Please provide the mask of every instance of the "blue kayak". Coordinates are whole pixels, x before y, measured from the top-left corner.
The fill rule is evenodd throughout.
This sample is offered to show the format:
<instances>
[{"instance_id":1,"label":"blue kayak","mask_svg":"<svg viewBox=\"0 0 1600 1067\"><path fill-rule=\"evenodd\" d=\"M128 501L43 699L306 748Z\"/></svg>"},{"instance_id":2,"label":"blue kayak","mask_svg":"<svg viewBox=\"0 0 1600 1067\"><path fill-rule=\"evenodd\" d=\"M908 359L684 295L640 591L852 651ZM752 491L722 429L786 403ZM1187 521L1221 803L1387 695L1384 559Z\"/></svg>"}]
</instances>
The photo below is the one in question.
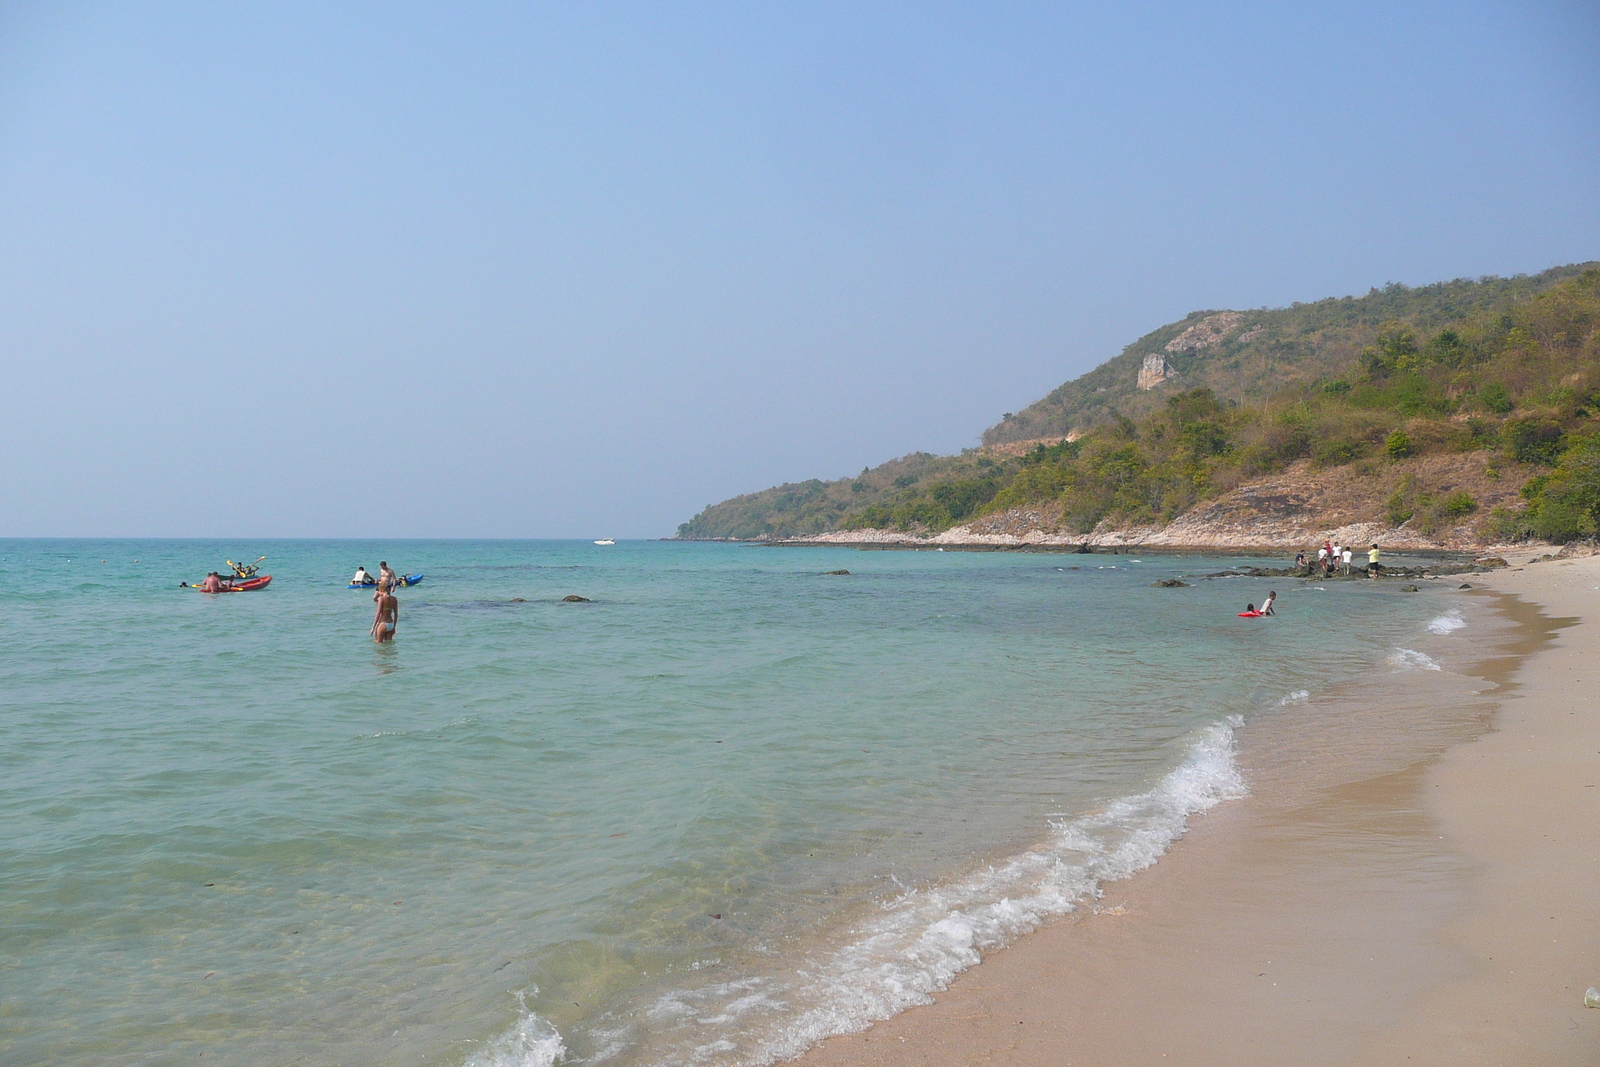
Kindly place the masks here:
<instances>
[{"instance_id":1,"label":"blue kayak","mask_svg":"<svg viewBox=\"0 0 1600 1067\"><path fill-rule=\"evenodd\" d=\"M399 580L399 585L403 587L408 586L412 586L420 583L425 576L421 573L402 576ZM357 583L353 582L349 583L348 588L354 589L365 588L375 588L377 584L376 580L368 583Z\"/></svg>"}]
</instances>

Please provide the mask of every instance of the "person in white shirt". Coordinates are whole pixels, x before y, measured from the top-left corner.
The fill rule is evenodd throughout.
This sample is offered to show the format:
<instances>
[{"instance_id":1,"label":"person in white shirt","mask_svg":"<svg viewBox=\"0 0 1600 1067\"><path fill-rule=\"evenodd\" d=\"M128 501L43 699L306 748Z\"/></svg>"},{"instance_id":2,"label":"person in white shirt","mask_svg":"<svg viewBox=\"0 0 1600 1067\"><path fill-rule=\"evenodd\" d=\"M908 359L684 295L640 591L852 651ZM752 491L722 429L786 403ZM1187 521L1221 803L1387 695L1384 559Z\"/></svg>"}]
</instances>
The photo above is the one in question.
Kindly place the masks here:
<instances>
[{"instance_id":1,"label":"person in white shirt","mask_svg":"<svg viewBox=\"0 0 1600 1067\"><path fill-rule=\"evenodd\" d=\"M364 566L359 566L351 580L351 584L362 585L374 584L374 580L371 576L365 569Z\"/></svg>"},{"instance_id":2,"label":"person in white shirt","mask_svg":"<svg viewBox=\"0 0 1600 1067\"><path fill-rule=\"evenodd\" d=\"M1345 575L1351 574L1351 568L1353 557L1353 552L1351 548L1347 546L1343 549L1342 556L1342 568Z\"/></svg>"},{"instance_id":3,"label":"person in white shirt","mask_svg":"<svg viewBox=\"0 0 1600 1067\"><path fill-rule=\"evenodd\" d=\"M1266 615L1275 615L1273 608L1274 603L1277 595L1275 591L1269 591L1269 596L1262 604L1260 610L1261 614Z\"/></svg>"}]
</instances>

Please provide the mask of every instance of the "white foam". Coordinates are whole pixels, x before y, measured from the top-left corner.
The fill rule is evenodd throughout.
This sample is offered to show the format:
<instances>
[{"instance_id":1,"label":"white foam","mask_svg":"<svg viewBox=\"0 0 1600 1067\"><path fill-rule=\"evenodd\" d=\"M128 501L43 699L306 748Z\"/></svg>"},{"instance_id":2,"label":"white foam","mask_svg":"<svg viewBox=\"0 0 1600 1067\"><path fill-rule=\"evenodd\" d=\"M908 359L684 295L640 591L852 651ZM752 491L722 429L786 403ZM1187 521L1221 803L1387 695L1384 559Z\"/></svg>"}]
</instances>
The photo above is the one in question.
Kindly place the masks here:
<instances>
[{"instance_id":1,"label":"white foam","mask_svg":"<svg viewBox=\"0 0 1600 1067\"><path fill-rule=\"evenodd\" d=\"M1278 702L1278 706L1302 705L1308 703L1309 699L1309 693L1307 690L1291 691Z\"/></svg>"},{"instance_id":2,"label":"white foam","mask_svg":"<svg viewBox=\"0 0 1600 1067\"><path fill-rule=\"evenodd\" d=\"M1452 610L1436 617L1427 624L1427 629L1431 634L1444 635L1465 627L1466 623L1460 612L1456 610Z\"/></svg>"},{"instance_id":3,"label":"white foam","mask_svg":"<svg viewBox=\"0 0 1600 1067\"><path fill-rule=\"evenodd\" d=\"M1421 668L1434 671L1438 671L1442 669L1440 665L1430 657L1421 652L1404 648L1396 648L1388 658L1388 662L1398 670Z\"/></svg>"},{"instance_id":4,"label":"white foam","mask_svg":"<svg viewBox=\"0 0 1600 1067\"><path fill-rule=\"evenodd\" d=\"M463 1067L552 1067L565 1059L565 1046L559 1031L550 1023L526 1008L524 1004L517 1022L511 1029L488 1042L465 1060Z\"/></svg>"},{"instance_id":5,"label":"white foam","mask_svg":"<svg viewBox=\"0 0 1600 1067\"><path fill-rule=\"evenodd\" d=\"M1148 792L1116 800L1100 811L1052 824L1051 838L1042 845L951 884L906 893L884 905L881 914L857 927L848 943L825 957L809 960L791 980L761 997L762 1006L775 1009L791 1002L800 1012L765 1034L740 1062L761 1065L792 1058L825 1037L858 1031L930 998L983 956L1053 918L1101 896L1101 884L1124 878L1154 864L1186 830L1188 817L1248 792L1234 760L1234 731L1244 720L1233 716L1200 732L1182 763ZM713 1040L697 1049L697 1059L727 1050L722 1040ZM751 989L728 990L736 999L751 1007Z\"/></svg>"}]
</instances>

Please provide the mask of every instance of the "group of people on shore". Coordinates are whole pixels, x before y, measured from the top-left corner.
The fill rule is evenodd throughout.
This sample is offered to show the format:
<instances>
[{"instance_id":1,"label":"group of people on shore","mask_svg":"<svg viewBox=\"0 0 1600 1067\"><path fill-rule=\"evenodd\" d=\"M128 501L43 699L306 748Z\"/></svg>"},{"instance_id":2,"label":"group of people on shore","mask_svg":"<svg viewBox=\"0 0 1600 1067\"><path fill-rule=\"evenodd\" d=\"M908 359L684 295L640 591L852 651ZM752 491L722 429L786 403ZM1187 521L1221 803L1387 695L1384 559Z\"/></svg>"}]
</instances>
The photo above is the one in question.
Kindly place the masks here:
<instances>
[{"instance_id":1,"label":"group of people on shore","mask_svg":"<svg viewBox=\"0 0 1600 1067\"><path fill-rule=\"evenodd\" d=\"M400 584L398 577L385 561L380 561L380 569L377 577L373 578L363 565L358 567L352 579L352 585L375 585L373 598L376 608L371 630L374 641L381 644L394 639L398 618L398 600L392 591Z\"/></svg>"},{"instance_id":2,"label":"group of people on shore","mask_svg":"<svg viewBox=\"0 0 1600 1067\"><path fill-rule=\"evenodd\" d=\"M1318 549L1315 564L1310 561L1306 552L1302 551L1296 555L1295 566L1309 572L1320 572L1324 577L1336 574L1351 575L1354 555L1352 547L1333 543L1330 539L1326 539ZM1373 543L1367 553L1368 557L1367 570L1368 577L1376 578L1380 568L1380 550L1378 544Z\"/></svg>"}]
</instances>

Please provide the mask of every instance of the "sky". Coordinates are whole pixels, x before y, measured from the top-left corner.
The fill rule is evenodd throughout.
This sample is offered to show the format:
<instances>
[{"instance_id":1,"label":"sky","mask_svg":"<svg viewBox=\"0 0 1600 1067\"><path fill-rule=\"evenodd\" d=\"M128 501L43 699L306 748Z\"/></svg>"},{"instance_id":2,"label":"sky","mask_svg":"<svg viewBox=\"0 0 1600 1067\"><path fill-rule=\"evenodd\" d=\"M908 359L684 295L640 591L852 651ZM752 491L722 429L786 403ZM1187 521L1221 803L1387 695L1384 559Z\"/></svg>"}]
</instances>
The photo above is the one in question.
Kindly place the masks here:
<instances>
[{"instance_id":1,"label":"sky","mask_svg":"<svg viewBox=\"0 0 1600 1067\"><path fill-rule=\"evenodd\" d=\"M0 3L0 536L455 537L661 537L713 501L787 481L842 477L901 454L973 447L984 428L1193 309L1258 307L1600 258L1600 6L1573 2L1093 4L1086 3L448 4Z\"/></svg>"}]
</instances>

